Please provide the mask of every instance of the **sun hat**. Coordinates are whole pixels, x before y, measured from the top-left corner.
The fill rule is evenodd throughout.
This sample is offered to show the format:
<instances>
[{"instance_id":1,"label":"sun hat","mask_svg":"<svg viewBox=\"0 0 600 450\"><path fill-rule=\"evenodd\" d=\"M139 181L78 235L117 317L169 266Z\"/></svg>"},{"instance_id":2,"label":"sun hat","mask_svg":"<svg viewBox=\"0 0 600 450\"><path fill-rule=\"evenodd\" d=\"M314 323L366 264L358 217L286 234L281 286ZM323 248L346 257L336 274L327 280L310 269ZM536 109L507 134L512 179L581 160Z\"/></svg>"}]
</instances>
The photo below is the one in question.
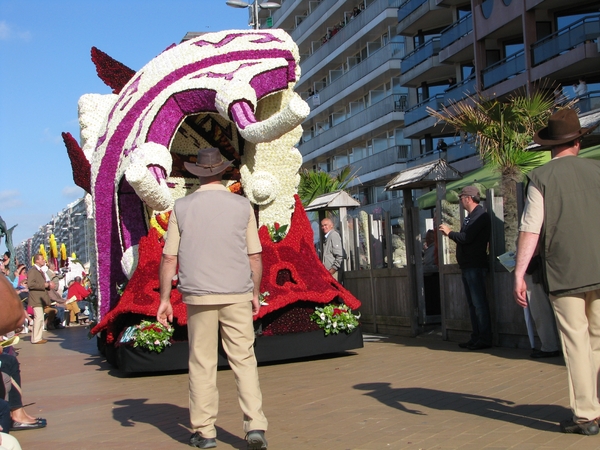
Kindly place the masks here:
<instances>
[{"instance_id":1,"label":"sun hat","mask_svg":"<svg viewBox=\"0 0 600 450\"><path fill-rule=\"evenodd\" d=\"M549 118L547 126L536 132L533 138L534 142L543 146L554 146L566 143L582 137L595 129L598 124L588 128L582 128L579 119L575 110L571 109L564 109L555 113Z\"/></svg>"},{"instance_id":2,"label":"sun hat","mask_svg":"<svg viewBox=\"0 0 600 450\"><path fill-rule=\"evenodd\" d=\"M195 163L185 162L184 165L189 172L199 177L211 177L219 174L227 169L234 161L224 161L218 148L211 147L211 148L202 149L198 151L197 159Z\"/></svg>"}]
</instances>

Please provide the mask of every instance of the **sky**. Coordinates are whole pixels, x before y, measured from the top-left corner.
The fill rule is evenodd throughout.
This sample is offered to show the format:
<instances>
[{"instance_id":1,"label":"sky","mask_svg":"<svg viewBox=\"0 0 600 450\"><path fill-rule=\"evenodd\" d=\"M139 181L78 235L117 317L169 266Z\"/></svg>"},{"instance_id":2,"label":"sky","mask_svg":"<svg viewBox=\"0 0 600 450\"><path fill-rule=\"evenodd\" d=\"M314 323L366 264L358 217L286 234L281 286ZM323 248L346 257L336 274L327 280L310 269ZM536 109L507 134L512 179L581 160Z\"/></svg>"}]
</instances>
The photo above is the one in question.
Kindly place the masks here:
<instances>
[{"instance_id":1,"label":"sky","mask_svg":"<svg viewBox=\"0 0 600 450\"><path fill-rule=\"evenodd\" d=\"M0 0L0 215L8 227L18 225L12 234L15 246L30 237L56 214L83 195L83 190L74 184L71 168L61 134L68 131L79 141L77 101L85 93L109 94L111 90L97 76L89 51L94 46L136 71L173 43L179 43L187 31L210 32L232 29L248 29L248 10L229 7L220 0ZM0 249L4 253L6 246L3 238Z\"/></svg>"}]
</instances>

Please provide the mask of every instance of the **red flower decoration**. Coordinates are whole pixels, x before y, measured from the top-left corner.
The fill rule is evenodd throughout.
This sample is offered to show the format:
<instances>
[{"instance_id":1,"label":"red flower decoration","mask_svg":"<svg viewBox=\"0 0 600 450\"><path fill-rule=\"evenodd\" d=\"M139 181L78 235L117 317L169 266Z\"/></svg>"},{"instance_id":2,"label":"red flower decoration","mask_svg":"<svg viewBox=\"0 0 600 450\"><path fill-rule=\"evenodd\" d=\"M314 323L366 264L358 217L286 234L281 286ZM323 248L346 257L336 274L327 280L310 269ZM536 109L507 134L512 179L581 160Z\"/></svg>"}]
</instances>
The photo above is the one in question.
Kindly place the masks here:
<instances>
[{"instance_id":1,"label":"red flower decoration","mask_svg":"<svg viewBox=\"0 0 600 450\"><path fill-rule=\"evenodd\" d=\"M67 149L68 155L70 159L73 173L73 179L76 185L84 189L87 193L91 193L91 166L79 144L75 138L69 133L62 132L62 137Z\"/></svg>"},{"instance_id":2,"label":"red flower decoration","mask_svg":"<svg viewBox=\"0 0 600 450\"><path fill-rule=\"evenodd\" d=\"M313 232L310 223L302 205L299 196L295 195L295 207L291 220L289 232L283 240L276 243L271 240L267 227L263 225L259 230L259 235L263 250L262 254L263 262L263 276L260 292L270 292L268 304L261 308L256 318L260 318L295 302L303 300L326 304L337 298L342 299L344 303L354 310L360 308L361 302L335 280L319 259L312 241Z\"/></svg>"},{"instance_id":3,"label":"red flower decoration","mask_svg":"<svg viewBox=\"0 0 600 450\"><path fill-rule=\"evenodd\" d=\"M108 86L112 89L114 94L119 94L121 90L129 81L135 75L135 71L126 66L95 47L92 47L91 52L92 60L96 67L97 73L100 79Z\"/></svg>"},{"instance_id":4,"label":"red flower decoration","mask_svg":"<svg viewBox=\"0 0 600 450\"><path fill-rule=\"evenodd\" d=\"M268 304L262 307L255 320L295 303L305 301L326 304L336 299L341 300L354 311L362 304L353 295L334 279L318 258L312 240L312 228L297 194L295 208L291 221L290 231L282 241L274 244L265 225L260 228L259 235L263 249L263 277L261 285L261 292L269 291ZM156 315L160 301L158 273L164 241L158 237L158 233L153 227L145 237L140 240L138 265L117 306L104 316L102 320L91 332L95 334L107 330L107 343L112 343L121 331L117 319L119 315L128 313L141 314L152 317ZM309 331L315 327L308 319L310 312L301 311L297 308L286 312L265 330L265 334L282 334L286 329L290 332ZM186 307L183 303L179 291L173 289L171 293L171 302L173 306L174 320L179 326L187 323Z\"/></svg>"},{"instance_id":5,"label":"red flower decoration","mask_svg":"<svg viewBox=\"0 0 600 450\"><path fill-rule=\"evenodd\" d=\"M116 307L103 317L101 322L92 329L92 333L96 334L104 330L107 330L107 343L112 343L121 331L117 320L119 315L129 313L145 315L151 317L155 317L160 303L159 284L159 269L164 240L160 239L156 229L151 228L147 236L140 239L138 265L132 277L129 281ZM180 293L176 288L171 291L171 303L173 307L174 322L184 326L187 322L187 312Z\"/></svg>"}]
</instances>

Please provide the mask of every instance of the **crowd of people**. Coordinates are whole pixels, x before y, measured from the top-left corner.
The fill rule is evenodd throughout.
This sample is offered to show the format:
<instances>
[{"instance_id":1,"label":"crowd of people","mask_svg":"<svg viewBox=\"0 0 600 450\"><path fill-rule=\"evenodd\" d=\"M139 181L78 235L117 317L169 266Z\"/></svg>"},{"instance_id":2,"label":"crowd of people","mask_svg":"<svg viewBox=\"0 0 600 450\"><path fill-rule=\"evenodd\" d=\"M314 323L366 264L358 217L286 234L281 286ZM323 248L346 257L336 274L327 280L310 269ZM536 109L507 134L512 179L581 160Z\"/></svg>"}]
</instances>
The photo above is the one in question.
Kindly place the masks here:
<instances>
[{"instance_id":1,"label":"crowd of people","mask_svg":"<svg viewBox=\"0 0 600 450\"><path fill-rule=\"evenodd\" d=\"M43 344L49 341L43 337L43 331L61 329L74 324L86 324L94 320L94 308L91 300L92 291L89 280L85 273L73 277L67 282L65 275L69 270L58 270L54 261L47 262L42 254L35 255L29 270L25 264L14 261L16 269L11 271L11 253L5 252L0 263L0 306L2 310L0 317L0 371L2 376L0 384L0 449L21 450L18 440L8 434L13 431L29 430L47 427L47 419L34 417L25 410L22 398L24 394L18 355L13 346L19 340L19 336L31 334L31 344Z\"/></svg>"}]
</instances>

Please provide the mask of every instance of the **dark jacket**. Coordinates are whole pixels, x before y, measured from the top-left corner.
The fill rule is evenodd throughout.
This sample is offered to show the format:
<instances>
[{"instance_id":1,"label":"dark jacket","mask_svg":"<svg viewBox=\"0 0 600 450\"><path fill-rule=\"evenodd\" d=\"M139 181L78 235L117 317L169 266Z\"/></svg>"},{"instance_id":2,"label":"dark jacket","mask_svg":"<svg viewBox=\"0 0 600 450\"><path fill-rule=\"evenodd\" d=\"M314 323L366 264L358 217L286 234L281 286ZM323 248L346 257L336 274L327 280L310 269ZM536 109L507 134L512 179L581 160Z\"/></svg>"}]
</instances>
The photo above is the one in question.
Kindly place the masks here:
<instances>
[{"instance_id":1,"label":"dark jacket","mask_svg":"<svg viewBox=\"0 0 600 450\"><path fill-rule=\"evenodd\" d=\"M487 250L491 228L491 221L489 216L483 209L482 205L477 205L473 211L469 214L463 223L460 232L450 232L448 237L457 243L456 258L461 269L472 268L488 268L489 264Z\"/></svg>"}]
</instances>

